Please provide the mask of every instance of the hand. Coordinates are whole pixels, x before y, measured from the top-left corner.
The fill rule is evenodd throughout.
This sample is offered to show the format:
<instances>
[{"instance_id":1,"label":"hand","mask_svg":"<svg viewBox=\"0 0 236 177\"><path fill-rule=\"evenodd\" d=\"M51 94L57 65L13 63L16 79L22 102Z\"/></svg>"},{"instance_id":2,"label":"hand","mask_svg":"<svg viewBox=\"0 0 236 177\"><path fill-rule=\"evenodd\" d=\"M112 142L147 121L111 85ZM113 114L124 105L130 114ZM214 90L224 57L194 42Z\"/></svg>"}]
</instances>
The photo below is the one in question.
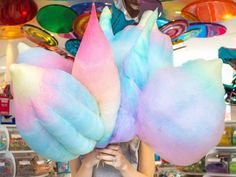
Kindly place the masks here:
<instances>
[{"instance_id":1,"label":"hand","mask_svg":"<svg viewBox=\"0 0 236 177\"><path fill-rule=\"evenodd\" d=\"M102 160L105 164L110 165L121 171L123 171L127 169L130 165L130 164L123 154L119 145L110 145L106 148L102 149L98 149L96 150L98 153L97 158L98 160Z\"/></svg>"},{"instance_id":2,"label":"hand","mask_svg":"<svg viewBox=\"0 0 236 177\"><path fill-rule=\"evenodd\" d=\"M97 150L95 148L95 150L85 155L81 158L82 165L83 165L88 168L92 168L99 163L100 160L99 160L96 158L98 154Z\"/></svg>"}]
</instances>

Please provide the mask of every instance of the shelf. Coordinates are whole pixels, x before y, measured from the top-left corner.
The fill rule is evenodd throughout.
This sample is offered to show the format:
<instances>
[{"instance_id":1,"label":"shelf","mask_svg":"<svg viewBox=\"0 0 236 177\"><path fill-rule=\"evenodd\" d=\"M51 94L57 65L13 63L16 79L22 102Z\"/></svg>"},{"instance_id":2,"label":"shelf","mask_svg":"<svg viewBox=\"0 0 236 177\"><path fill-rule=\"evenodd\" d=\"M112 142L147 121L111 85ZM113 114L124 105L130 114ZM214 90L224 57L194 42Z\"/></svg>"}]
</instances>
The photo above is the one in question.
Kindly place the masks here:
<instances>
[{"instance_id":1,"label":"shelf","mask_svg":"<svg viewBox=\"0 0 236 177\"><path fill-rule=\"evenodd\" d=\"M228 124L236 124L236 120L226 120L225 122L226 126Z\"/></svg>"},{"instance_id":2,"label":"shelf","mask_svg":"<svg viewBox=\"0 0 236 177\"><path fill-rule=\"evenodd\" d=\"M9 151L12 153L16 153L14 154L19 153L35 153L35 151L31 150L22 150L20 151Z\"/></svg>"},{"instance_id":3,"label":"shelf","mask_svg":"<svg viewBox=\"0 0 236 177\"><path fill-rule=\"evenodd\" d=\"M47 174L35 176L28 176L31 177L45 177L49 176L49 173L47 173ZM18 177L24 177L22 176L15 176Z\"/></svg>"},{"instance_id":4,"label":"shelf","mask_svg":"<svg viewBox=\"0 0 236 177\"><path fill-rule=\"evenodd\" d=\"M188 175L199 176L212 177L210 176L219 177L235 177L236 175L236 174L231 174L217 173L200 173L186 172L181 172L185 175Z\"/></svg>"},{"instance_id":5,"label":"shelf","mask_svg":"<svg viewBox=\"0 0 236 177\"><path fill-rule=\"evenodd\" d=\"M206 175L206 173L201 173L187 172L181 172L182 174L187 175L201 176Z\"/></svg>"},{"instance_id":6,"label":"shelf","mask_svg":"<svg viewBox=\"0 0 236 177\"><path fill-rule=\"evenodd\" d=\"M16 128L16 125L6 124L0 124L1 125L5 127L14 128Z\"/></svg>"},{"instance_id":7,"label":"shelf","mask_svg":"<svg viewBox=\"0 0 236 177\"><path fill-rule=\"evenodd\" d=\"M236 146L217 146L213 149L220 150L236 150Z\"/></svg>"}]
</instances>

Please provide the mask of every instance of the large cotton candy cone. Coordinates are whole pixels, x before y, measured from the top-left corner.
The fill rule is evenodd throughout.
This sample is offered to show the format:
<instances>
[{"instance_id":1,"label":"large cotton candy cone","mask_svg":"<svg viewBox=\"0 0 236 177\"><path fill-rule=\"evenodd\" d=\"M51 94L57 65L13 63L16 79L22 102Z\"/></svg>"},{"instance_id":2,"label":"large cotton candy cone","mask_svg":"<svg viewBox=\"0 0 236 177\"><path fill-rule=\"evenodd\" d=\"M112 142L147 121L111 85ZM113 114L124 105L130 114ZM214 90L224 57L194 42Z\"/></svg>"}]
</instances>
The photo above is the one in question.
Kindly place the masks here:
<instances>
[{"instance_id":1,"label":"large cotton candy cone","mask_svg":"<svg viewBox=\"0 0 236 177\"><path fill-rule=\"evenodd\" d=\"M224 128L224 113L225 109L224 96L224 90L221 81L221 61L219 60L206 61L202 60L195 60L187 63L180 67L169 67L158 71L155 75L149 82L141 95L138 114L138 136L145 142L153 147L153 148L161 157L175 165L188 165L198 161L212 148L218 143Z\"/></svg>"},{"instance_id":2,"label":"large cotton candy cone","mask_svg":"<svg viewBox=\"0 0 236 177\"><path fill-rule=\"evenodd\" d=\"M18 46L18 51L19 53L17 59L17 63L22 63L29 64L42 67L47 68L59 69L69 73L73 72L72 71L73 61L63 58L63 57L56 53L39 47L30 47L23 43L19 43Z\"/></svg>"},{"instance_id":3,"label":"large cotton candy cone","mask_svg":"<svg viewBox=\"0 0 236 177\"><path fill-rule=\"evenodd\" d=\"M104 135L104 128L99 116L99 111L95 100L86 89L86 88L70 75L60 70L47 69L25 64L15 64L11 66L12 83L14 94L14 98L13 100L17 126L22 136L33 150L34 150L44 157L59 161L66 161L71 160L82 154L85 154L93 150L97 141Z\"/></svg>"},{"instance_id":4,"label":"large cotton candy cone","mask_svg":"<svg viewBox=\"0 0 236 177\"><path fill-rule=\"evenodd\" d=\"M111 141L112 142L125 142L131 140L136 134L136 115L139 93L145 86L150 77L159 69L165 66L172 65L172 46L170 38L164 34L154 27L156 23L157 15L157 11L148 11L143 14L140 23L136 26L131 26L126 28L122 31L115 35L114 40L110 40L116 58L116 62L120 73L121 87L121 105L119 110L115 128ZM110 36L109 27L110 26L108 22L104 23L106 15L105 17L104 15L102 25L105 33ZM109 21L109 15L106 20Z\"/></svg>"},{"instance_id":5,"label":"large cotton candy cone","mask_svg":"<svg viewBox=\"0 0 236 177\"><path fill-rule=\"evenodd\" d=\"M104 124L105 128L105 132L103 137L100 141L98 145L99 147L107 145L112 134L114 128L118 110L120 103L120 84L118 71L114 63L114 59L113 57L112 50L99 24L96 16L94 4L92 8L92 13L86 30L82 41L79 49L77 53L72 72L73 76L81 82L91 93L96 99L98 103L101 115L101 118Z\"/></svg>"}]
</instances>

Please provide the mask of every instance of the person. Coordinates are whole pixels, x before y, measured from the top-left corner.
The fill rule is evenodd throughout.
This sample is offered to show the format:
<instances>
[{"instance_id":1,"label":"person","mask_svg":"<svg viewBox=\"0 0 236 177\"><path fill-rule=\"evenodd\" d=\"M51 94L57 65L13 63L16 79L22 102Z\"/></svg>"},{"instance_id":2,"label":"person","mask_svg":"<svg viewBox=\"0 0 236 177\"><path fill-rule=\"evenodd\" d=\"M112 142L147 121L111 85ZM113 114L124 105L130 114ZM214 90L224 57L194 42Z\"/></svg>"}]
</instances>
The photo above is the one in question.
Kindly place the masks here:
<instances>
[{"instance_id":1,"label":"person","mask_svg":"<svg viewBox=\"0 0 236 177\"><path fill-rule=\"evenodd\" d=\"M71 161L70 162L71 173L71 177L153 177L155 169L154 157L154 153L151 147L147 145L143 142L136 138L131 141L127 143L113 144L109 145L103 149L96 149L88 154L78 158Z\"/></svg>"}]
</instances>

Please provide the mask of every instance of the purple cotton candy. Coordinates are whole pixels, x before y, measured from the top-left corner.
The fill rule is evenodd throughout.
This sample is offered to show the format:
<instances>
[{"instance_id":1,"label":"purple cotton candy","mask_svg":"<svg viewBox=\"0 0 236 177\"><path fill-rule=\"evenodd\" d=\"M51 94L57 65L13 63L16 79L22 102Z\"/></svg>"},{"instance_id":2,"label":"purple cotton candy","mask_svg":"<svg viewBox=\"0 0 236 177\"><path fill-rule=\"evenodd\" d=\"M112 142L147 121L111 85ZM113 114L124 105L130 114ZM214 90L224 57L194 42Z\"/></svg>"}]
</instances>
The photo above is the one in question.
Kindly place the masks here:
<instances>
[{"instance_id":1,"label":"purple cotton candy","mask_svg":"<svg viewBox=\"0 0 236 177\"><path fill-rule=\"evenodd\" d=\"M220 70L221 66L221 62L216 60L212 61L197 60L189 62L178 68L170 67L160 70L155 75L149 82L141 95L138 114L138 135L143 141L152 146L155 151L164 159L173 164L180 165L188 165L198 161L212 148L218 143L224 128L224 119L225 105L223 100L224 98L224 90L221 81L221 74Z\"/></svg>"}]
</instances>

